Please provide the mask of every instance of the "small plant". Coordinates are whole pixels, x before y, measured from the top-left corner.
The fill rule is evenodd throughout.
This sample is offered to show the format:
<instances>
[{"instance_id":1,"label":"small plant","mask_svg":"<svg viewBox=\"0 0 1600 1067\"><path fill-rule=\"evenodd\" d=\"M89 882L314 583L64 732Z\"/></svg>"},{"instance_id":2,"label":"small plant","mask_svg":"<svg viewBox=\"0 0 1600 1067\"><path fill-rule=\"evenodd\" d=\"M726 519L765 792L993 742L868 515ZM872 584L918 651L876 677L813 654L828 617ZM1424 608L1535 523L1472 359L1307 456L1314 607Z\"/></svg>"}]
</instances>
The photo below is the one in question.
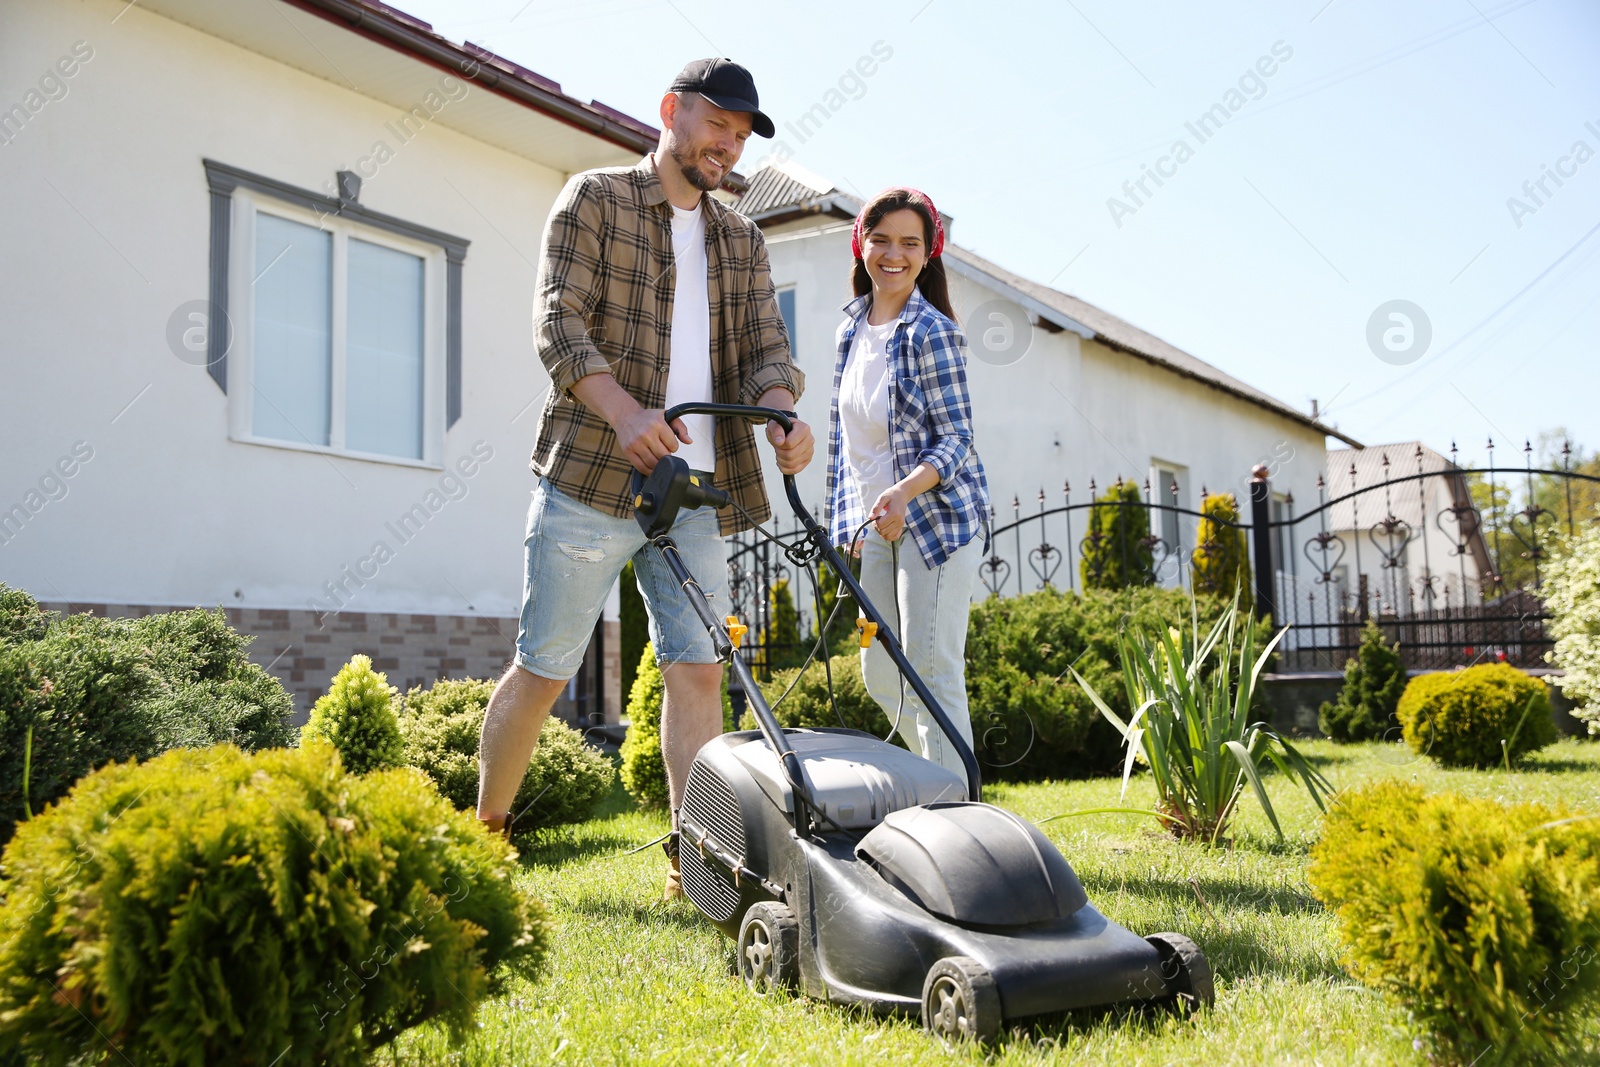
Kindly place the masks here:
<instances>
[{"instance_id":1,"label":"small plant","mask_svg":"<svg viewBox=\"0 0 1600 1067\"><path fill-rule=\"evenodd\" d=\"M661 719L665 690L662 674L656 662L653 645L647 644L642 653L628 703L629 728L620 751L622 781L629 794L641 805L647 807L665 807L670 802L665 763L661 747Z\"/></svg>"},{"instance_id":2,"label":"small plant","mask_svg":"<svg viewBox=\"0 0 1600 1067\"><path fill-rule=\"evenodd\" d=\"M1253 716L1252 702L1260 674L1282 632L1257 655L1254 628L1234 605L1201 639L1197 615L1189 634L1165 631L1119 635L1124 686L1132 716L1125 723L1075 668L1072 673L1101 712L1122 733L1126 750L1123 775L1124 795L1135 764L1141 757L1151 770L1158 796L1155 814L1178 836L1213 844L1222 838L1248 783L1281 839L1283 832L1260 777L1268 759L1291 780L1298 778L1319 808L1333 787L1286 739Z\"/></svg>"},{"instance_id":3,"label":"small plant","mask_svg":"<svg viewBox=\"0 0 1600 1067\"><path fill-rule=\"evenodd\" d=\"M434 781L442 795L458 809L475 809L479 784L479 745L486 709L495 684L490 681L440 679L430 689L414 688L403 697L398 716L405 764L420 769ZM541 729L536 750L512 805L517 833L583 821L610 789L617 773L608 759L586 744L579 732L552 718L547 718Z\"/></svg>"},{"instance_id":4,"label":"small plant","mask_svg":"<svg viewBox=\"0 0 1600 1067\"><path fill-rule=\"evenodd\" d=\"M769 704L784 698L774 709L774 715L782 727L844 727L865 731L898 743L898 733L891 737L891 719L867 691L862 676L859 647L856 652L833 657L826 668L822 663L813 663L800 672L793 669L779 672L761 689ZM756 724L753 712L746 712L740 728L754 729ZM832 702L829 695L828 670L832 673Z\"/></svg>"},{"instance_id":5,"label":"small plant","mask_svg":"<svg viewBox=\"0 0 1600 1067\"><path fill-rule=\"evenodd\" d=\"M1363 628L1357 655L1346 663L1344 683L1335 702L1322 704L1319 713L1319 728L1323 734L1338 742L1358 742L1384 738L1398 723L1395 714L1399 700L1406 687L1407 676L1396 644L1392 646L1385 642L1381 630L1370 618Z\"/></svg>"},{"instance_id":6,"label":"small plant","mask_svg":"<svg viewBox=\"0 0 1600 1067\"><path fill-rule=\"evenodd\" d=\"M1521 757L1558 740L1544 683L1507 664L1491 662L1456 671L1425 674L1412 679L1399 701L1397 713L1406 741L1414 752L1430 756L1443 766L1485 768L1501 765L1508 767Z\"/></svg>"},{"instance_id":7,"label":"small plant","mask_svg":"<svg viewBox=\"0 0 1600 1067\"><path fill-rule=\"evenodd\" d=\"M1558 683L1566 696L1578 705L1573 715L1586 722L1590 735L1600 734L1600 511L1574 537L1567 538L1545 571L1542 592L1550 617L1549 632L1555 643L1548 659L1564 672Z\"/></svg>"},{"instance_id":8,"label":"small plant","mask_svg":"<svg viewBox=\"0 0 1600 1067\"><path fill-rule=\"evenodd\" d=\"M1247 611L1253 604L1250 562L1237 499L1231 492L1205 495L1201 505L1202 516L1197 529L1197 546L1191 555L1192 586L1197 591L1232 600L1236 598Z\"/></svg>"},{"instance_id":9,"label":"small plant","mask_svg":"<svg viewBox=\"0 0 1600 1067\"><path fill-rule=\"evenodd\" d=\"M394 707L397 690L389 685L385 675L373 669L370 657L357 654L336 674L328 692L317 701L302 732L302 741L323 740L335 746L351 773L361 774L401 766L403 757L401 739Z\"/></svg>"},{"instance_id":10,"label":"small plant","mask_svg":"<svg viewBox=\"0 0 1600 1067\"><path fill-rule=\"evenodd\" d=\"M1334 802L1306 873L1317 897L1337 914L1345 964L1358 980L1392 994L1432 1033L1444 1061L1461 1063L1552 1062L1569 1053L1584 1016L1600 1006L1600 963L1592 943L1600 913L1600 821L1532 804L1511 805L1445 793L1428 797L1418 785L1390 780L1341 794Z\"/></svg>"},{"instance_id":11,"label":"small plant","mask_svg":"<svg viewBox=\"0 0 1600 1067\"><path fill-rule=\"evenodd\" d=\"M1118 479L1116 484L1099 497L1090 511L1089 532L1083 542L1080 563L1080 576L1085 589L1117 589L1154 584L1154 557L1149 528L1149 515L1136 484Z\"/></svg>"},{"instance_id":12,"label":"small plant","mask_svg":"<svg viewBox=\"0 0 1600 1067\"><path fill-rule=\"evenodd\" d=\"M543 908L517 886L515 855L506 844L448 805L420 772L407 768L361 776L349 775L328 745L247 755L227 746L173 751L142 764L115 764L84 778L64 801L22 825L5 851L0 896L0 1041L38 1064L123 1063L359 1065L408 1028L436 1018L460 1040L481 1000L502 990L510 976L531 976L550 939Z\"/></svg>"}]
</instances>

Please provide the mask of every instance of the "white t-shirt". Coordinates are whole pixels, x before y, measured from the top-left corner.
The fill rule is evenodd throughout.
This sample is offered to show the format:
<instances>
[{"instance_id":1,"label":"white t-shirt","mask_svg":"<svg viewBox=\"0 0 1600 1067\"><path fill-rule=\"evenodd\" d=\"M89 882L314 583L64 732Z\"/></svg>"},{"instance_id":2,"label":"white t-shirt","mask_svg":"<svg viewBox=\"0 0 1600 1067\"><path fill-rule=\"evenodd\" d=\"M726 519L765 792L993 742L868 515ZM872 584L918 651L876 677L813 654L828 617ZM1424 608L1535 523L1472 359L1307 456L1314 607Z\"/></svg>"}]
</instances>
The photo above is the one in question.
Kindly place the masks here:
<instances>
[{"instance_id":1,"label":"white t-shirt","mask_svg":"<svg viewBox=\"0 0 1600 1067\"><path fill-rule=\"evenodd\" d=\"M665 408L688 402L705 403L713 400L713 381L710 354L710 316L707 283L708 263L705 248L705 223L702 205L688 212L671 205L675 279L668 377L665 390ZM686 461L692 469L711 472L715 469L714 416L694 415L683 419L693 444L681 444L675 454Z\"/></svg>"},{"instance_id":2,"label":"white t-shirt","mask_svg":"<svg viewBox=\"0 0 1600 1067\"><path fill-rule=\"evenodd\" d=\"M896 482L890 444L888 397L890 366L888 347L900 320L892 319L883 325L872 326L863 319L857 328L842 376L838 403L844 456L860 494L864 518L880 495Z\"/></svg>"}]
</instances>

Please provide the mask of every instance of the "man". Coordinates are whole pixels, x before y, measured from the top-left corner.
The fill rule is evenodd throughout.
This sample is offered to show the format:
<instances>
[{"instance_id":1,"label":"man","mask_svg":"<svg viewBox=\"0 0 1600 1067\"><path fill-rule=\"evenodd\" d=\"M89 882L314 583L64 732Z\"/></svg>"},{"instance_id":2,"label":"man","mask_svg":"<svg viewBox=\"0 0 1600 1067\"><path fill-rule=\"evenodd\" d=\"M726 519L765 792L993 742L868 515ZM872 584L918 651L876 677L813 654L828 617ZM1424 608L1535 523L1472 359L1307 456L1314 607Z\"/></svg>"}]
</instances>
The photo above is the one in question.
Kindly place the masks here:
<instances>
[{"instance_id":1,"label":"man","mask_svg":"<svg viewBox=\"0 0 1600 1067\"><path fill-rule=\"evenodd\" d=\"M804 380L791 358L759 228L709 195L733 169L751 132L770 138L774 132L748 71L724 58L689 63L660 102L661 134L657 149L634 167L601 169L574 175L556 201L544 235L534 313L535 346L554 383L541 415L531 466L539 476L527 524L524 598L515 658L491 697L480 742L480 820L509 834L510 808L551 705L579 666L606 595L630 557L649 612L651 636L665 682L662 740L674 821L694 755L721 730L721 670L709 637L657 551L646 544L632 513L630 472L649 473L659 459L675 452L725 491L758 522L769 516L753 427L747 420L695 416L666 424L663 409L689 401L756 404L791 412ZM724 536L749 527L737 508L723 515L702 508L680 517L673 535L719 618L729 612ZM781 472L798 473L810 461L815 443L807 425L796 421L787 435L773 422L766 427ZM665 896L680 896L674 834Z\"/></svg>"}]
</instances>

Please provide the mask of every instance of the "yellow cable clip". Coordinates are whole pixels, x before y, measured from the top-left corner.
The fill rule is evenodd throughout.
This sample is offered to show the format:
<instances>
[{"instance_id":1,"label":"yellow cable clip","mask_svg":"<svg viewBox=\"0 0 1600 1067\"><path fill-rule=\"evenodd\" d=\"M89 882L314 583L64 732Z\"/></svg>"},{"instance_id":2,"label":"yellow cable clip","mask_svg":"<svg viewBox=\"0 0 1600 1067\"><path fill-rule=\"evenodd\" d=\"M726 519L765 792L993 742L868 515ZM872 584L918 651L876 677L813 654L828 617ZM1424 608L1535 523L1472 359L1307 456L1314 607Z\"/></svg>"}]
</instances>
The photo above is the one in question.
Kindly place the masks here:
<instances>
[{"instance_id":1,"label":"yellow cable clip","mask_svg":"<svg viewBox=\"0 0 1600 1067\"><path fill-rule=\"evenodd\" d=\"M741 645L742 640L748 631L748 627L740 622L736 615L728 615L725 619L725 624L733 647L737 650Z\"/></svg>"},{"instance_id":2,"label":"yellow cable clip","mask_svg":"<svg viewBox=\"0 0 1600 1067\"><path fill-rule=\"evenodd\" d=\"M857 617L856 626L860 633L860 646L864 649L869 647L878 630L878 624L863 617Z\"/></svg>"}]
</instances>

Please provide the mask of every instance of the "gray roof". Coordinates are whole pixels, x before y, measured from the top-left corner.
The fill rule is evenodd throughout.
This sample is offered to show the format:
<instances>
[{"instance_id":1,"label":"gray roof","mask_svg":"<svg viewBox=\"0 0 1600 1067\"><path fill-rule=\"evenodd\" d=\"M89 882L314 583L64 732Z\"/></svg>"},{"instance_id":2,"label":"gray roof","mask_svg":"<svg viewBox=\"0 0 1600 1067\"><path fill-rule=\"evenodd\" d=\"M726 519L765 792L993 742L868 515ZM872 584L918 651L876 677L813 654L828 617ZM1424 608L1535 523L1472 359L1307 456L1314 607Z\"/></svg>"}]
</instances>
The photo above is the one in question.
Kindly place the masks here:
<instances>
[{"instance_id":1,"label":"gray roof","mask_svg":"<svg viewBox=\"0 0 1600 1067\"><path fill-rule=\"evenodd\" d=\"M1327 528L1331 531L1370 530L1390 514L1404 522L1415 534L1427 524L1453 538L1459 531L1467 535L1466 540L1480 574L1490 571L1490 558L1476 512L1462 512L1459 528L1448 519L1441 523L1437 515L1446 507L1471 508L1473 503L1464 471L1445 456L1416 440L1362 448L1329 450L1327 454L1326 499L1335 499L1366 490L1348 500L1339 500L1327 510ZM1414 478L1419 474L1443 476Z\"/></svg>"},{"instance_id":2,"label":"gray roof","mask_svg":"<svg viewBox=\"0 0 1600 1067\"><path fill-rule=\"evenodd\" d=\"M1002 289L1009 289L1028 310L1057 327L1070 330L1132 356L1240 398L1358 448L1360 442L1153 335L1077 297L1021 277L963 247L947 241L946 252L951 267L961 274L980 276ZM835 188L821 191L784 173L779 167L768 165L758 169L749 177L750 187L737 204L738 210L760 224L770 225L817 213L852 219L862 206L862 199Z\"/></svg>"}]
</instances>

